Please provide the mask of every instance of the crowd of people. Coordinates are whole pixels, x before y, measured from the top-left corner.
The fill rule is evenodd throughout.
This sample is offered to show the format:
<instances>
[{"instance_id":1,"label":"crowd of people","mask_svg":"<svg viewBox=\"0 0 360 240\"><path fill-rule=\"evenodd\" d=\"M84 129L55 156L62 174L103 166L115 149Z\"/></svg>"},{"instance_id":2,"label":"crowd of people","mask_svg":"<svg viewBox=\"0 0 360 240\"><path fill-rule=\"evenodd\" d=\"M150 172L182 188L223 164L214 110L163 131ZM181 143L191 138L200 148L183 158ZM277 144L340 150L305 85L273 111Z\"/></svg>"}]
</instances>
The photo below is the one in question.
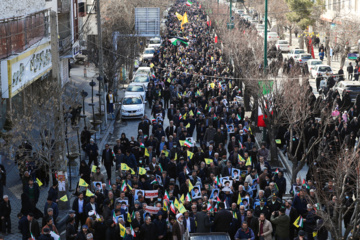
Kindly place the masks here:
<instances>
[{"instance_id":1,"label":"crowd of people","mask_svg":"<svg viewBox=\"0 0 360 240\"><path fill-rule=\"evenodd\" d=\"M224 60L221 49L215 43L207 16L199 3L179 0L172 6L167 19L167 28L161 45L150 62L143 62L154 70L146 96L151 112L151 117L144 115L138 126L138 135L128 138L123 132L114 147L107 144L101 152L87 128L81 133L81 143L87 159L81 161L79 171L80 180L66 222L66 240L101 239L152 240L171 239L180 240L188 233L200 233L225 232L234 240L270 240L274 237L279 240L298 239L327 239L328 233L322 225L312 201L316 190L313 173L321 171L322 164L317 153L309 156L310 168L305 180L298 178L289 190L283 171L270 165L270 154L266 143L257 144L254 136L256 127L251 117L245 115L244 104L241 90L234 82L232 66ZM21 177L23 181L22 208L18 216L22 240L37 239L53 239L54 234L58 235L59 201L66 201L58 193L59 184L55 172L43 212L36 208L39 198L39 181L47 186L50 182L47 169L43 165L39 169L31 162L22 163L23 154L17 158L21 167ZM309 104L318 117L331 116L336 120L327 128L328 134L319 147L324 152L338 152L339 140L346 142L348 148L355 147L355 136L360 136L358 120L360 97L353 106L346 92L341 99L337 92L330 91L325 99L321 97L316 99L309 86ZM2 234L11 234L11 207L8 196L4 195L0 207ZM308 144L319 133L320 121L311 119L307 123L310 129L306 134ZM288 129L282 129L277 137L285 144L290 141ZM330 193L334 192L333 181L323 176L326 190ZM25 142L21 147L31 152L31 146ZM299 141L299 133L294 132L293 142ZM350 210L344 224L349 224ZM101 173L101 164L105 168L106 174ZM292 63L286 61L284 67L286 69ZM298 151L299 159L304 152ZM324 153L322 161L327 160ZM292 197L283 197L290 193ZM351 205L350 199L346 206Z\"/></svg>"}]
</instances>

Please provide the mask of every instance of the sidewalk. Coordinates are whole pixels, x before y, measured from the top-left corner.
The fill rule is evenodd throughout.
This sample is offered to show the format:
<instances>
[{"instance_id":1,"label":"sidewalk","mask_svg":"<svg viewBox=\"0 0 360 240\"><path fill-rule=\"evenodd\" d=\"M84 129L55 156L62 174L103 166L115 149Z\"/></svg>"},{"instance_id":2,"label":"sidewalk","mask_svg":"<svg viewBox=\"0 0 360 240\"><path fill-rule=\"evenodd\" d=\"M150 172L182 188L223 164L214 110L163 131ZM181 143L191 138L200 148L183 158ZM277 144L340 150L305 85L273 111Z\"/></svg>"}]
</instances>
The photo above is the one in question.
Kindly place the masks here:
<instances>
[{"instance_id":1,"label":"sidewalk","mask_svg":"<svg viewBox=\"0 0 360 240\"><path fill-rule=\"evenodd\" d=\"M6 156L4 152L0 152L0 162L5 166L7 174L7 183L4 189L4 194L8 195L11 203L12 209L11 213L12 229L11 228L13 234L6 236L5 239L14 240L22 239L22 237L18 229L18 220L17 215L21 209L22 182L19 176L18 168L14 161L10 156ZM89 84L93 78L97 85L94 88L95 115L98 111L97 110L99 106L99 97L95 95L98 91L98 82L95 78L99 75L93 65L87 68L87 77L84 77L84 65L76 65L72 67L71 72L70 82L65 85L66 92L65 94L75 90L79 92L84 90L89 94L85 99L85 106L86 124L89 128L93 127L88 123L92 118L92 109L89 105L91 102L91 88ZM99 135L97 131L98 137L96 141L99 147L99 150L102 150L104 144L110 132L112 133L113 127L115 120L109 120L106 127L104 121L104 116L102 116L102 130ZM48 194L47 193L52 183L50 182L48 188L45 185L40 188L40 195L37 207L39 210L43 211ZM68 210L59 210L59 216L57 220L58 224L58 229L62 236L61 239L65 239L65 231L61 231L65 229L64 220L67 214ZM69 134L68 132L69 141L78 142L77 133L71 126L68 126ZM76 176L72 176L72 184L71 188L75 189L79 179L77 174ZM84 127L84 120L80 118L79 127L79 135ZM70 209L74 198L72 192L68 196L70 205ZM76 100L82 105L82 99L81 96ZM79 158L76 161L79 167L80 162ZM42 219L39 219L40 227Z\"/></svg>"}]
</instances>

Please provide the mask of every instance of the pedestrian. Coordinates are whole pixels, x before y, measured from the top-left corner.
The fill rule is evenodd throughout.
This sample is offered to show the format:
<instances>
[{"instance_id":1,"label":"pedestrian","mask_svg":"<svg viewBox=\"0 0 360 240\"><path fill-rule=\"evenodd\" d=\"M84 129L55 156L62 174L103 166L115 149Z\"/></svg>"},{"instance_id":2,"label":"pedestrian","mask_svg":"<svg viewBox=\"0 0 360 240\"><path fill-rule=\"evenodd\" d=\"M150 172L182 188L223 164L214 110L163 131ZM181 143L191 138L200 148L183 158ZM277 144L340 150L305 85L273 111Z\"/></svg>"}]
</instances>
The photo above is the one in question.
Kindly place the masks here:
<instances>
[{"instance_id":1,"label":"pedestrian","mask_svg":"<svg viewBox=\"0 0 360 240\"><path fill-rule=\"evenodd\" d=\"M6 172L5 168L1 163L0 166L0 197L3 196L3 192L4 194L3 189L5 185L6 187Z\"/></svg>"},{"instance_id":2,"label":"pedestrian","mask_svg":"<svg viewBox=\"0 0 360 240\"><path fill-rule=\"evenodd\" d=\"M105 148L102 153L102 157L101 162L104 166L106 170L107 174L107 180L111 180L111 175L112 171L111 167L113 166L113 162L116 161L115 155L111 148L110 148L109 144L105 144Z\"/></svg>"},{"instance_id":3,"label":"pedestrian","mask_svg":"<svg viewBox=\"0 0 360 240\"><path fill-rule=\"evenodd\" d=\"M275 217L275 216L277 212L272 212L271 219L271 223L275 225L275 235L277 240L289 240L289 233L290 221L290 217L285 214L286 209L283 206L278 212L279 216Z\"/></svg>"},{"instance_id":4,"label":"pedestrian","mask_svg":"<svg viewBox=\"0 0 360 240\"><path fill-rule=\"evenodd\" d=\"M79 194L78 192L78 197L74 199L72 207L72 210L76 211L75 212L75 228L77 231L80 221L80 226L84 225L86 219L87 213L85 213L85 204L84 195L81 191Z\"/></svg>"},{"instance_id":5,"label":"pedestrian","mask_svg":"<svg viewBox=\"0 0 360 240\"><path fill-rule=\"evenodd\" d=\"M176 216L176 220L174 224L173 225L173 230L172 232L173 240L180 240L182 239L185 232L185 229L183 221L184 220L184 216L180 213L179 212Z\"/></svg>"},{"instance_id":6,"label":"pedestrian","mask_svg":"<svg viewBox=\"0 0 360 240\"><path fill-rule=\"evenodd\" d=\"M263 213L261 213L259 219L259 230L258 235L260 239L267 240L272 240L272 235L273 229L271 224L270 221L265 218L265 214Z\"/></svg>"},{"instance_id":7,"label":"pedestrian","mask_svg":"<svg viewBox=\"0 0 360 240\"><path fill-rule=\"evenodd\" d=\"M151 220L151 218L150 216L146 216L145 219L145 223L143 224L142 225L140 229L140 239L147 240L156 240L158 235L157 233L157 229L155 225Z\"/></svg>"},{"instance_id":8,"label":"pedestrian","mask_svg":"<svg viewBox=\"0 0 360 240\"><path fill-rule=\"evenodd\" d=\"M66 228L66 240L75 240L77 235L77 232L75 228L75 218L71 217L68 221Z\"/></svg>"},{"instance_id":9,"label":"pedestrian","mask_svg":"<svg viewBox=\"0 0 360 240\"><path fill-rule=\"evenodd\" d=\"M91 138L89 144L87 144L86 149L87 157L88 155L89 159L88 165L91 166L92 162L94 162L94 165L98 166L98 159L97 159L99 154L98 149L98 147L94 140L94 139Z\"/></svg>"},{"instance_id":10,"label":"pedestrian","mask_svg":"<svg viewBox=\"0 0 360 240\"><path fill-rule=\"evenodd\" d=\"M28 183L25 188L24 192L27 196L32 207L32 209L34 209L35 210L37 202L38 202L40 194L39 187L37 183L32 179L29 179Z\"/></svg>"},{"instance_id":11,"label":"pedestrian","mask_svg":"<svg viewBox=\"0 0 360 240\"><path fill-rule=\"evenodd\" d=\"M112 90L109 90L107 96L106 94L107 109L107 113L113 118L111 119L115 119L114 112L114 96L112 92Z\"/></svg>"},{"instance_id":12,"label":"pedestrian","mask_svg":"<svg viewBox=\"0 0 360 240\"><path fill-rule=\"evenodd\" d=\"M232 215L229 211L225 210L225 206L223 202L220 202L218 205L218 209L219 209L214 219L214 231L217 232L225 232L229 231L230 225L232 221Z\"/></svg>"},{"instance_id":13,"label":"pedestrian","mask_svg":"<svg viewBox=\"0 0 360 240\"><path fill-rule=\"evenodd\" d=\"M197 228L196 232L199 233L210 233L211 229L212 225L213 227L213 223L210 219L210 213L207 212L207 205L205 204L203 204L201 208L201 212L197 212L195 218L197 224Z\"/></svg>"},{"instance_id":14,"label":"pedestrian","mask_svg":"<svg viewBox=\"0 0 360 240\"><path fill-rule=\"evenodd\" d=\"M303 230L299 230L298 235L299 236L293 239L296 240L309 240L307 239L309 238L305 237L305 231Z\"/></svg>"},{"instance_id":15,"label":"pedestrian","mask_svg":"<svg viewBox=\"0 0 360 240\"><path fill-rule=\"evenodd\" d=\"M56 240L51 236L50 232L52 231L50 229L46 227L46 228L43 229L43 232L38 239L39 240Z\"/></svg>"},{"instance_id":16,"label":"pedestrian","mask_svg":"<svg viewBox=\"0 0 360 240\"><path fill-rule=\"evenodd\" d=\"M89 143L90 145L91 133L88 131L87 126L84 126L84 128L81 133L80 137L81 147L83 151L84 151L86 155L85 158L88 156L87 153L86 148Z\"/></svg>"},{"instance_id":17,"label":"pedestrian","mask_svg":"<svg viewBox=\"0 0 360 240\"><path fill-rule=\"evenodd\" d=\"M235 237L234 235L235 240L245 240L243 239L250 240L255 240L255 236L253 231L252 229L248 227L248 223L245 221L243 222L242 223L242 227L236 232Z\"/></svg>"},{"instance_id":18,"label":"pedestrian","mask_svg":"<svg viewBox=\"0 0 360 240\"><path fill-rule=\"evenodd\" d=\"M323 49L321 49L319 53L319 57L321 61L323 61L325 54Z\"/></svg>"},{"instance_id":19,"label":"pedestrian","mask_svg":"<svg viewBox=\"0 0 360 240\"><path fill-rule=\"evenodd\" d=\"M34 219L34 217L33 213L29 213L29 214L25 216L20 213L18 214L19 222L18 229L19 229L22 235L22 240L27 240L31 239L31 234L36 238L38 238L40 235L40 230L38 222Z\"/></svg>"},{"instance_id":20,"label":"pedestrian","mask_svg":"<svg viewBox=\"0 0 360 240\"><path fill-rule=\"evenodd\" d=\"M3 201L0 204L0 215L2 231L2 234L6 236L6 235L11 234L11 217L10 219L11 211L11 206L10 201L8 195L4 195L3 197ZM6 231L7 229L7 233Z\"/></svg>"},{"instance_id":21,"label":"pedestrian","mask_svg":"<svg viewBox=\"0 0 360 240\"><path fill-rule=\"evenodd\" d=\"M348 78L349 81L351 81L353 77L354 68L353 67L351 62L350 62L347 68Z\"/></svg>"}]
</instances>

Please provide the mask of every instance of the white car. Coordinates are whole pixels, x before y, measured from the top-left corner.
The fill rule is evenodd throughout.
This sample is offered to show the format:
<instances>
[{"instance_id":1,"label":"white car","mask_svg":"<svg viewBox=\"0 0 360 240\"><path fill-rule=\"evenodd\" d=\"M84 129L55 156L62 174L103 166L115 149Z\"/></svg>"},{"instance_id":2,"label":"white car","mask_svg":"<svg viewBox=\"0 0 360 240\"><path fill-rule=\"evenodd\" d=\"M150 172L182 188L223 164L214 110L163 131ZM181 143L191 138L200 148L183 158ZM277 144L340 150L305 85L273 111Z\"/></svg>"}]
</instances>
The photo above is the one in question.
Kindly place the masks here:
<instances>
[{"instance_id":1,"label":"white car","mask_svg":"<svg viewBox=\"0 0 360 240\"><path fill-rule=\"evenodd\" d=\"M340 81L334 86L334 90L337 89L340 95L341 100L342 99L343 93L344 91L348 93L350 97L352 102L355 102L357 95L360 94L360 83L357 81Z\"/></svg>"},{"instance_id":2,"label":"white car","mask_svg":"<svg viewBox=\"0 0 360 240\"><path fill-rule=\"evenodd\" d=\"M141 98L145 99L146 93L146 89L144 85L137 85L132 83L126 88L125 93L125 97L143 97Z\"/></svg>"},{"instance_id":3,"label":"white car","mask_svg":"<svg viewBox=\"0 0 360 240\"><path fill-rule=\"evenodd\" d=\"M311 76L314 78L316 78L316 76L321 75L319 76L324 76L333 74L333 72L332 68L328 65L316 65L314 69L311 72Z\"/></svg>"},{"instance_id":4,"label":"white car","mask_svg":"<svg viewBox=\"0 0 360 240\"><path fill-rule=\"evenodd\" d=\"M267 41L270 42L278 41L279 39L279 37L277 33L275 32L268 32L267 35Z\"/></svg>"},{"instance_id":5,"label":"white car","mask_svg":"<svg viewBox=\"0 0 360 240\"><path fill-rule=\"evenodd\" d=\"M162 42L160 38L156 37L154 38L152 38L149 40L149 44L161 44Z\"/></svg>"},{"instance_id":6,"label":"white car","mask_svg":"<svg viewBox=\"0 0 360 240\"><path fill-rule=\"evenodd\" d=\"M149 82L150 82L150 77L146 74L137 74L139 75L135 75L131 84L134 85L138 85L145 86L145 90L147 90Z\"/></svg>"},{"instance_id":7,"label":"white car","mask_svg":"<svg viewBox=\"0 0 360 240\"><path fill-rule=\"evenodd\" d=\"M297 58L294 58L295 62L297 62L301 64L303 64L309 60L312 59L312 55L307 53L303 53L305 54L300 54L295 57Z\"/></svg>"},{"instance_id":8,"label":"white car","mask_svg":"<svg viewBox=\"0 0 360 240\"><path fill-rule=\"evenodd\" d=\"M148 67L139 67L135 73L135 75L140 75L145 74L151 77L154 73L154 70L152 68Z\"/></svg>"},{"instance_id":9,"label":"white car","mask_svg":"<svg viewBox=\"0 0 360 240\"><path fill-rule=\"evenodd\" d=\"M144 116L145 112L145 107L146 101L144 101L142 97L124 97L121 102L121 109L120 114L121 112L121 118L126 119L138 118L142 118Z\"/></svg>"},{"instance_id":10,"label":"white car","mask_svg":"<svg viewBox=\"0 0 360 240\"><path fill-rule=\"evenodd\" d=\"M299 55L300 54L304 54L305 52L305 50L303 49L293 49L289 51L288 58L292 57L295 58L295 56Z\"/></svg>"},{"instance_id":11,"label":"white car","mask_svg":"<svg viewBox=\"0 0 360 240\"><path fill-rule=\"evenodd\" d=\"M141 57L141 60L152 60L153 56L154 58L155 49L153 48L145 48L145 49Z\"/></svg>"},{"instance_id":12,"label":"white car","mask_svg":"<svg viewBox=\"0 0 360 240\"><path fill-rule=\"evenodd\" d=\"M321 65L323 64L321 60L317 59L311 59L307 61L308 69L311 74L311 71L316 68L317 65Z\"/></svg>"},{"instance_id":13,"label":"white car","mask_svg":"<svg viewBox=\"0 0 360 240\"><path fill-rule=\"evenodd\" d=\"M250 23L254 25L258 24L260 22L257 20L250 20Z\"/></svg>"},{"instance_id":14,"label":"white car","mask_svg":"<svg viewBox=\"0 0 360 240\"><path fill-rule=\"evenodd\" d=\"M276 44L276 47L277 49L283 51L281 52L286 52L290 51L290 45L288 41L286 40L278 40Z\"/></svg>"}]
</instances>

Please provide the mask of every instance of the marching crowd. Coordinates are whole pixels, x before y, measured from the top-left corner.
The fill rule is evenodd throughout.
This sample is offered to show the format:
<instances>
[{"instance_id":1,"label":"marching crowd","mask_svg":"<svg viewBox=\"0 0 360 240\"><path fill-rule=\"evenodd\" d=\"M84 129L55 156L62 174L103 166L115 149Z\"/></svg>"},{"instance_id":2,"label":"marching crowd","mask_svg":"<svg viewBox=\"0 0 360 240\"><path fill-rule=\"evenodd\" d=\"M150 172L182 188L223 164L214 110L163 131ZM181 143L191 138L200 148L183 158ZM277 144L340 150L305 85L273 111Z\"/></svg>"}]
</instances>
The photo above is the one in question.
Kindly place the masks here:
<instances>
[{"instance_id":1,"label":"marching crowd","mask_svg":"<svg viewBox=\"0 0 360 240\"><path fill-rule=\"evenodd\" d=\"M298 178L289 190L282 171L271 166L269 151L265 142L258 146L255 141L253 120L245 115L242 93L232 77L232 67L223 58L221 50L214 42L211 25L200 3L178 1L171 7L167 21L166 35L151 61L146 63L155 71L148 86L147 97L152 117L144 116L138 126L138 136L127 138L124 132L113 147L107 144L101 152L86 127L81 135L82 148L89 162L81 160L79 173L80 179L66 222L66 240L101 239L153 240L166 239L180 240L188 233L227 232L232 239L270 240L274 237L279 240L295 239L327 239L328 233L322 225L311 200L315 195L314 174L322 167L318 154L312 155L311 166L305 180ZM20 229L24 240L35 239L50 239L59 234L57 227L59 201L69 201L58 193L59 184L55 179L50 187L44 210L40 212L36 207L39 197L38 177L47 185L49 181L48 177L33 176L29 170L20 176L23 180L22 209L18 216ZM346 94L341 100L336 93L330 92L326 99L315 99L310 89L308 93L310 106L318 116L332 115L341 124L332 123L328 129L329 133L319 147L322 152L336 153L339 139L346 142L349 148L355 146L355 136L359 136L359 126L357 118L359 100L353 107ZM6 194L0 206L0 214L3 234L11 230L11 206ZM310 141L318 132L320 123L311 119L306 137ZM323 177L326 190L331 194L335 187L331 179ZM279 138L284 143L290 142L288 128L284 130ZM106 170L106 176L100 172L102 164ZM112 174L116 174L115 181L111 183ZM298 141L298 136L295 132L293 141ZM283 198L289 192L293 198ZM350 218L346 218L345 225L349 224ZM163 126L165 121L169 122L168 127ZM326 159L326 153L320 159ZM41 224L36 220L42 218Z\"/></svg>"}]
</instances>

